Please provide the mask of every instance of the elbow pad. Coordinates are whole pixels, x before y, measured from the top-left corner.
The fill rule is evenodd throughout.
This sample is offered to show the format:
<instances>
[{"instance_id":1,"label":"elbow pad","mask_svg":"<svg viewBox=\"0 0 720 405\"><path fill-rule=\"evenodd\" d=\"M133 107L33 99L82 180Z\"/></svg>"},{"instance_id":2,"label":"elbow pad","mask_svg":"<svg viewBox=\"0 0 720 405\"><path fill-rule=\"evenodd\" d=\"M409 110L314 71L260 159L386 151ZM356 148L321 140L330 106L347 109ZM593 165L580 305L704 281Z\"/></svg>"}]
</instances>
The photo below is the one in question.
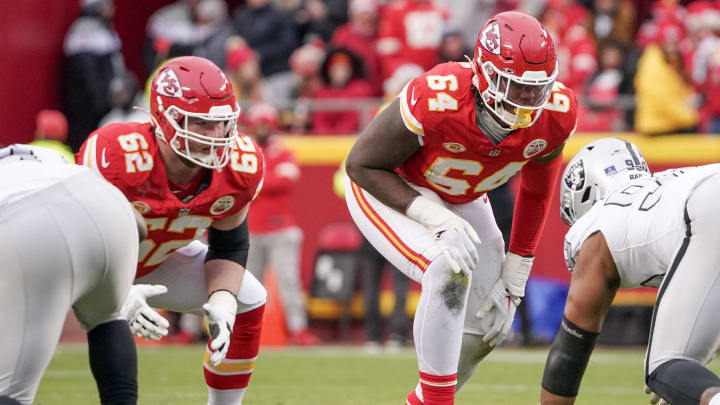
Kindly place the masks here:
<instances>
[{"instance_id":1,"label":"elbow pad","mask_svg":"<svg viewBox=\"0 0 720 405\"><path fill-rule=\"evenodd\" d=\"M208 233L208 250L205 258L205 262L216 259L222 259L232 261L246 267L249 248L249 234L247 221L247 217L240 226L229 230L220 230L210 226Z\"/></svg>"}]
</instances>

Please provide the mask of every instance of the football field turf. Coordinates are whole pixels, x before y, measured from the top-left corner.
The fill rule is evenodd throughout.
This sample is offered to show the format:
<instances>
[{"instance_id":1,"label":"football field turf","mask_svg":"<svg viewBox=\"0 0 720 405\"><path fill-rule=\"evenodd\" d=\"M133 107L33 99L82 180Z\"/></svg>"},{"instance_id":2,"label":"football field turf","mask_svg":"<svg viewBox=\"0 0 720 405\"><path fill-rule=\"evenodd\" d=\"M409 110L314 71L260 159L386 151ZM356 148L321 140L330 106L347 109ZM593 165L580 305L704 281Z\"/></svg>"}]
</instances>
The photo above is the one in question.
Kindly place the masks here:
<instances>
[{"instance_id":1,"label":"football field turf","mask_svg":"<svg viewBox=\"0 0 720 405\"><path fill-rule=\"evenodd\" d=\"M329 346L320 348L262 349L243 404L248 405L403 405L405 396L418 380L414 350L406 348L396 354L365 354L363 347ZM457 397L457 405L508 404L537 404L543 368L548 349L501 349L491 354ZM139 364L140 404L204 405L207 396L201 369L203 346L155 346L138 348ZM583 383L577 404L648 404L648 397L643 393L642 364L643 350L599 350L594 353ZM36 398L36 404L49 405L64 404L87 405L99 403L87 360L85 345L60 345L43 379ZM712 367L717 374L720 367Z\"/></svg>"}]
</instances>

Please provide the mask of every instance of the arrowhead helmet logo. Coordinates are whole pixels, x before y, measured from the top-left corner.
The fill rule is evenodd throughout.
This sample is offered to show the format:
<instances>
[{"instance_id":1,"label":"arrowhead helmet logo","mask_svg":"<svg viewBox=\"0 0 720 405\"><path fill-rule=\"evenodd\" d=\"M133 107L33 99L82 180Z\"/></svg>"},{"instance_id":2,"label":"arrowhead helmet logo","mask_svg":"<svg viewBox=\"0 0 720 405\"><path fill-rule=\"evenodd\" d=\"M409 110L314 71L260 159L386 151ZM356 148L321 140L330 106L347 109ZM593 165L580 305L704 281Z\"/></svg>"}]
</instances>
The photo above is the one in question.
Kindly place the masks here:
<instances>
[{"instance_id":1,"label":"arrowhead helmet logo","mask_svg":"<svg viewBox=\"0 0 720 405\"><path fill-rule=\"evenodd\" d=\"M176 74L172 69L168 69L168 70L161 72L156 82L156 89L158 93L164 96L169 97L175 97L179 98L183 97L182 87Z\"/></svg>"},{"instance_id":2,"label":"arrowhead helmet logo","mask_svg":"<svg viewBox=\"0 0 720 405\"><path fill-rule=\"evenodd\" d=\"M500 34L499 23L492 23L485 28L482 32L480 42L487 51L497 55L501 54L500 53L501 39Z\"/></svg>"}]
</instances>

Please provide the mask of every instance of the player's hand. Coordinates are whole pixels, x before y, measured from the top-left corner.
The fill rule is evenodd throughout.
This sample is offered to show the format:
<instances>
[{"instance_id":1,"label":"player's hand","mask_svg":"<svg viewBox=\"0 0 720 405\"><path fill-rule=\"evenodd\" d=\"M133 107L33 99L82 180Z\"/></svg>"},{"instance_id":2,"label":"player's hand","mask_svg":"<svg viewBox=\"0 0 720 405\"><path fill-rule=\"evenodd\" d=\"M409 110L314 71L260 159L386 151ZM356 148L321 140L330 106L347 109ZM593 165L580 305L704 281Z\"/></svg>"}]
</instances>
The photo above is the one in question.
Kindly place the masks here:
<instances>
[{"instance_id":1,"label":"player's hand","mask_svg":"<svg viewBox=\"0 0 720 405\"><path fill-rule=\"evenodd\" d=\"M492 312L496 312L493 324L490 329L483 338L483 341L489 344L489 346L493 347L501 343L508 333L512 325L517 307L521 301L519 297L512 296L508 291L502 279L499 279L491 290L485 300L476 314L477 317L484 318Z\"/></svg>"},{"instance_id":2,"label":"player's hand","mask_svg":"<svg viewBox=\"0 0 720 405\"><path fill-rule=\"evenodd\" d=\"M120 312L127 318L132 333L147 340L158 340L167 335L168 331L169 323L165 318L160 315L147 304L147 298L167 293L167 287L163 285L157 285L140 284L132 286L127 298Z\"/></svg>"},{"instance_id":3,"label":"player's hand","mask_svg":"<svg viewBox=\"0 0 720 405\"><path fill-rule=\"evenodd\" d=\"M237 309L237 298L227 290L218 290L211 294L208 301L203 307L207 319L210 338L210 347L211 353L209 359L211 366L218 366L224 359L227 353L230 343Z\"/></svg>"},{"instance_id":4,"label":"player's hand","mask_svg":"<svg viewBox=\"0 0 720 405\"><path fill-rule=\"evenodd\" d=\"M524 297L525 286L531 270L534 258L535 257L524 257L508 251L504 259L501 278L511 295L517 297Z\"/></svg>"},{"instance_id":5,"label":"player's hand","mask_svg":"<svg viewBox=\"0 0 720 405\"><path fill-rule=\"evenodd\" d=\"M451 269L456 273L462 273L469 275L475 267L478 261L476 249L472 242L460 229L454 227L449 229L435 232L435 240L448 263Z\"/></svg>"},{"instance_id":6,"label":"player's hand","mask_svg":"<svg viewBox=\"0 0 720 405\"><path fill-rule=\"evenodd\" d=\"M652 391L651 388L646 385L645 384L644 391L646 394L650 394L650 404L666 405L670 405L667 402Z\"/></svg>"},{"instance_id":7,"label":"player's hand","mask_svg":"<svg viewBox=\"0 0 720 405\"><path fill-rule=\"evenodd\" d=\"M411 202L406 211L407 216L425 226L435 235L435 239L453 271L457 273L464 272L469 274L479 261L476 245L480 244L481 240L471 225L462 218L443 206L434 202L424 196L419 196Z\"/></svg>"}]
</instances>

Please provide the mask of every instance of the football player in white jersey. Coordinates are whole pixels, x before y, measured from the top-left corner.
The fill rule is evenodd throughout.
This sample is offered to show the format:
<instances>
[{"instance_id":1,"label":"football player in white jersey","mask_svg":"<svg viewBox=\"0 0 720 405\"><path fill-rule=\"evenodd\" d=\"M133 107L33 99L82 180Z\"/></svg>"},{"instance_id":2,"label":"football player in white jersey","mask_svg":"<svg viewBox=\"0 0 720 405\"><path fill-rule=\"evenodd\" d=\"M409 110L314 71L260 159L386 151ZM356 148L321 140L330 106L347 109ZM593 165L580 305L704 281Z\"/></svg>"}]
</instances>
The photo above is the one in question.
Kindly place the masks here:
<instances>
[{"instance_id":1,"label":"football player in white jersey","mask_svg":"<svg viewBox=\"0 0 720 405\"><path fill-rule=\"evenodd\" d=\"M720 300L720 219L717 210L720 200L720 164L669 170L651 176L646 163L635 145L619 139L600 139L585 146L567 165L561 180L561 217L571 228L565 238L565 258L572 275L570 288L560 329L551 347L542 381L541 404L574 404L585 368L606 314L618 289L645 286L659 287L644 366L646 384L655 393L652 400L663 399L673 405L696 404L720 405L720 379L705 367L720 346L720 320L717 316Z\"/></svg>"},{"instance_id":2,"label":"football player in white jersey","mask_svg":"<svg viewBox=\"0 0 720 405\"><path fill-rule=\"evenodd\" d=\"M90 366L97 385L102 405L133 405L137 403L137 369L135 345L126 320L119 314L134 278L140 236L145 232L144 221L136 218L130 205L121 192L87 168L70 164L56 151L23 145L14 145L0 150L0 275L0 317L4 330L0 337L0 405L31 405L43 373L51 359L68 311L72 307L78 319L87 332Z\"/></svg>"}]
</instances>

